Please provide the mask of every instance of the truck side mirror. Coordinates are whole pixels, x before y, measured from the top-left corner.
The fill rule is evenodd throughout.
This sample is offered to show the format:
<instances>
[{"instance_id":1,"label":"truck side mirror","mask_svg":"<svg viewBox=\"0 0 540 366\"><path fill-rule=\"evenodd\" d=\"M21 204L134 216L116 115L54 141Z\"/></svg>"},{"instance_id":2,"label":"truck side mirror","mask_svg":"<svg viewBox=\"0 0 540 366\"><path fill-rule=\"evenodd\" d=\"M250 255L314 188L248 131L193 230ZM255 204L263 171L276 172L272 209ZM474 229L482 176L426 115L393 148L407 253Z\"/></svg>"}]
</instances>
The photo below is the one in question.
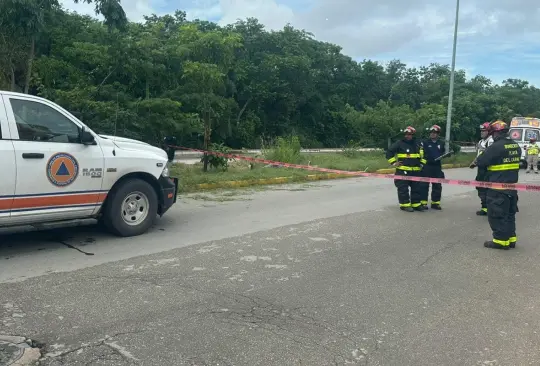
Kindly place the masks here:
<instances>
[{"instance_id":1,"label":"truck side mirror","mask_svg":"<svg viewBox=\"0 0 540 366\"><path fill-rule=\"evenodd\" d=\"M95 145L96 143L94 136L83 127L80 134L80 140L82 144L87 145Z\"/></svg>"}]
</instances>

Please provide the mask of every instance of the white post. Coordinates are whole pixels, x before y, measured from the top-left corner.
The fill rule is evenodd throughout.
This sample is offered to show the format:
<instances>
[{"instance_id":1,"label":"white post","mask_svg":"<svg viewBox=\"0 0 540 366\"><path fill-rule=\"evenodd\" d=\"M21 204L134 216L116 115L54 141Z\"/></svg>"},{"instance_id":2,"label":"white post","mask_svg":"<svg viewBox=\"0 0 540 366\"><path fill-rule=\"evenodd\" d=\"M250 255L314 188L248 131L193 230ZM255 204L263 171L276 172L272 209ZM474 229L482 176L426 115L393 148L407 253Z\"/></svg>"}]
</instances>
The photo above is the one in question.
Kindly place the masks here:
<instances>
[{"instance_id":1,"label":"white post","mask_svg":"<svg viewBox=\"0 0 540 366\"><path fill-rule=\"evenodd\" d=\"M451 70L451 74L449 90L449 96L447 114L446 129L445 146L448 153L450 150L450 145L451 123L453 103L454 82L455 76L455 65L457 42L458 23L459 17L459 6L460 0L456 0L456 7L455 24L453 44L453 49Z\"/></svg>"}]
</instances>

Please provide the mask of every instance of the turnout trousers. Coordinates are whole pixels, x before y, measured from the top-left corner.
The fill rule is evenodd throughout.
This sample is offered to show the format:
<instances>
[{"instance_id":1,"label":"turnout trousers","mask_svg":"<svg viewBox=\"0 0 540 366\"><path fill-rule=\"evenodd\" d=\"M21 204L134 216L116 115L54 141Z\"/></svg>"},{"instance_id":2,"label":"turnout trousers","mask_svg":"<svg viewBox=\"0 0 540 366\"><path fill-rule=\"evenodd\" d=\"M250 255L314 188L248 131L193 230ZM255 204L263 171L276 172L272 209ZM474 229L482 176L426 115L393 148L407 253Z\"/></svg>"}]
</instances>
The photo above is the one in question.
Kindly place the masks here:
<instances>
[{"instance_id":1,"label":"turnout trousers","mask_svg":"<svg viewBox=\"0 0 540 366\"><path fill-rule=\"evenodd\" d=\"M415 208L421 206L421 182L417 182L405 180L401 180L395 179L394 183L397 189L398 196L398 200L401 207L410 207ZM406 171L396 170L396 175L413 176L421 176L421 171Z\"/></svg>"},{"instance_id":2,"label":"turnout trousers","mask_svg":"<svg viewBox=\"0 0 540 366\"><path fill-rule=\"evenodd\" d=\"M433 204L440 205L441 198L442 192L442 184L438 183L420 182L421 190L421 205L428 205L429 189L431 184L431 203ZM422 176L432 178L439 178L444 179L445 175L443 171L441 166L435 165L425 165L422 171Z\"/></svg>"},{"instance_id":3,"label":"turnout trousers","mask_svg":"<svg viewBox=\"0 0 540 366\"><path fill-rule=\"evenodd\" d=\"M486 197L488 189L489 188L480 187L476 187L477 192L480 199L481 205L481 211L487 212L487 208ZM487 173L487 170L482 169L478 168L477 175L475 180L478 181L485 181L485 177Z\"/></svg>"},{"instance_id":4,"label":"turnout trousers","mask_svg":"<svg viewBox=\"0 0 540 366\"><path fill-rule=\"evenodd\" d=\"M527 171L529 171L534 170L536 173L538 170L538 159L539 161L538 155L534 154L536 155L528 155L527 158Z\"/></svg>"},{"instance_id":5,"label":"turnout trousers","mask_svg":"<svg viewBox=\"0 0 540 366\"><path fill-rule=\"evenodd\" d=\"M516 243L517 241L515 218L516 213L519 212L518 205L518 195L517 191L503 191L488 188L486 196L488 220L493 234L493 242L503 246L509 246Z\"/></svg>"}]
</instances>

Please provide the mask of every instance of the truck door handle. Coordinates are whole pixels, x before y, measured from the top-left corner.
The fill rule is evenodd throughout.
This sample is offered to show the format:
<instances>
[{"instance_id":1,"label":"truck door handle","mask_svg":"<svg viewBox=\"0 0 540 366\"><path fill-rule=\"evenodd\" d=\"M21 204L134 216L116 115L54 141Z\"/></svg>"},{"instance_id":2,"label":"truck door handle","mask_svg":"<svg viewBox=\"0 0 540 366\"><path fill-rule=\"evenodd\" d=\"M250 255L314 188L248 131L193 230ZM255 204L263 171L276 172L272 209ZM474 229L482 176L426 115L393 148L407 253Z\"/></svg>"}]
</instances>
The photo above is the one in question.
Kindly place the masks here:
<instances>
[{"instance_id":1,"label":"truck door handle","mask_svg":"<svg viewBox=\"0 0 540 366\"><path fill-rule=\"evenodd\" d=\"M23 153L22 156L25 159L42 159L44 158L44 154L42 153Z\"/></svg>"}]
</instances>

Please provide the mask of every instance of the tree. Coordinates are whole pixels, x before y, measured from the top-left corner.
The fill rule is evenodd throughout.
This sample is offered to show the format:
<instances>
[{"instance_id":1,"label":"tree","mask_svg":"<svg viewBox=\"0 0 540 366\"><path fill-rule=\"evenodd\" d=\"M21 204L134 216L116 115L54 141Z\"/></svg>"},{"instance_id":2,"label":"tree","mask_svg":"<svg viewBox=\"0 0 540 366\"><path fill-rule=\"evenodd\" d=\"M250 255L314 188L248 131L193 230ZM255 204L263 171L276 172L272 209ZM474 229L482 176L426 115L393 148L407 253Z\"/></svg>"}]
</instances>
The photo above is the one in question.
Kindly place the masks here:
<instances>
[{"instance_id":1,"label":"tree","mask_svg":"<svg viewBox=\"0 0 540 366\"><path fill-rule=\"evenodd\" d=\"M368 147L386 147L389 138L396 138L409 123L421 132L434 123L445 129L450 70L449 65L433 64L411 69L397 59L385 64L371 60L356 61L343 54L337 45L316 40L312 34L288 25L278 31L268 31L256 19L250 18L222 27L214 23L200 20L188 21L183 10L161 16L151 14L141 23L127 22L117 0L94 1L96 11L105 15L104 23L90 17L66 12L54 0L3 0L0 4L0 87L37 94L60 104L100 133L115 133L156 144L164 135L175 135L182 146L210 148L222 144L235 148L260 146L262 139L296 135L303 147L343 147L351 142ZM463 70L456 70L452 140L473 141L478 138L478 126L483 122L498 118L509 120L515 115L540 116L540 90L526 81L509 78L499 86L480 74L468 80Z\"/></svg>"}]
</instances>

